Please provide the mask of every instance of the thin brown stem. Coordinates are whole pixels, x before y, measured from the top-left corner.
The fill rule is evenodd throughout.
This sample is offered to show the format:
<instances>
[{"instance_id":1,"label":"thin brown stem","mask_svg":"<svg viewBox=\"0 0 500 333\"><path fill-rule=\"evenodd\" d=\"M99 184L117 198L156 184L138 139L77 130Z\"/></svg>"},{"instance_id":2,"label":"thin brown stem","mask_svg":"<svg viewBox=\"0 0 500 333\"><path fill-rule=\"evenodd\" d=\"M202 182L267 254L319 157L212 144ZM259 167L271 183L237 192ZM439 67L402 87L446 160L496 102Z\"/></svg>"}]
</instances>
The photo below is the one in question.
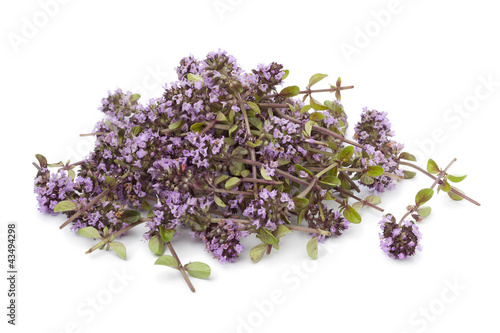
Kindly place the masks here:
<instances>
[{"instance_id":1,"label":"thin brown stem","mask_svg":"<svg viewBox=\"0 0 500 333\"><path fill-rule=\"evenodd\" d=\"M359 193L360 191L360 190L356 183L343 171L339 171L339 172L342 176L351 186L355 191Z\"/></svg>"},{"instance_id":2,"label":"thin brown stem","mask_svg":"<svg viewBox=\"0 0 500 333\"><path fill-rule=\"evenodd\" d=\"M302 191L299 195L296 196L299 198L304 198L312 189L316 184L317 180L317 178L314 178L307 187L307 188Z\"/></svg>"},{"instance_id":3,"label":"thin brown stem","mask_svg":"<svg viewBox=\"0 0 500 333\"><path fill-rule=\"evenodd\" d=\"M322 93L320 92L334 92L338 90L342 90L351 89L355 87L352 85L350 86L338 87L326 89L310 90L304 90L299 92L299 94ZM269 94L271 95L266 95L261 98L263 99L271 98L279 96L279 94Z\"/></svg>"},{"instance_id":4,"label":"thin brown stem","mask_svg":"<svg viewBox=\"0 0 500 333\"><path fill-rule=\"evenodd\" d=\"M116 181L118 182L112 187L105 190L91 200L88 204L83 207L79 209L79 211L72 216L58 228L62 229L63 228L81 215L87 210L92 207L95 203L108 194L118 186L124 178L125 179L128 175L128 171L126 174L122 176L120 181Z\"/></svg>"},{"instance_id":5,"label":"thin brown stem","mask_svg":"<svg viewBox=\"0 0 500 333\"><path fill-rule=\"evenodd\" d=\"M399 164L408 166L413 168L419 171L427 176L432 179L435 180L438 178L436 177L420 167L416 165L409 162L403 161L399 161ZM474 204L478 206L482 205L473 199L462 193L456 189L452 187L451 192ZM443 183L441 180L437 183L441 184Z\"/></svg>"},{"instance_id":6,"label":"thin brown stem","mask_svg":"<svg viewBox=\"0 0 500 333\"><path fill-rule=\"evenodd\" d=\"M336 189L336 190L352 198L361 202L365 205L370 206L370 207L382 212L384 211L383 209L368 202L360 198L353 194L338 186L334 188Z\"/></svg>"},{"instance_id":7,"label":"thin brown stem","mask_svg":"<svg viewBox=\"0 0 500 333\"><path fill-rule=\"evenodd\" d=\"M243 191L229 190L214 188L209 189L213 191L213 192L220 193L234 194L238 195L239 194L252 196L253 194L253 192L247 191Z\"/></svg>"},{"instance_id":8,"label":"thin brown stem","mask_svg":"<svg viewBox=\"0 0 500 333\"><path fill-rule=\"evenodd\" d=\"M80 137L94 136L101 135L105 135L109 133L106 132L94 132L92 133L80 134Z\"/></svg>"},{"instance_id":9,"label":"thin brown stem","mask_svg":"<svg viewBox=\"0 0 500 333\"><path fill-rule=\"evenodd\" d=\"M262 179L245 178L241 178L240 181L243 182L253 182L258 183L276 185L280 185L284 183L281 181L270 180Z\"/></svg>"},{"instance_id":10,"label":"thin brown stem","mask_svg":"<svg viewBox=\"0 0 500 333\"><path fill-rule=\"evenodd\" d=\"M167 246L172 254L172 255L176 260L178 264L178 268L187 284L192 292L195 292L195 289L188 276L185 269L180 260L172 245L171 246L171 242L167 242Z\"/></svg>"},{"instance_id":11,"label":"thin brown stem","mask_svg":"<svg viewBox=\"0 0 500 333\"><path fill-rule=\"evenodd\" d=\"M238 92L236 95L241 111L243 115L247 132L248 137L251 139L253 138L253 135L251 131L249 121L245 107L242 99L240 94ZM256 161L255 149L254 147L250 147L250 156L252 161ZM257 180L257 175L256 166L252 164L252 177ZM257 188L256 183L254 183L254 191Z\"/></svg>"},{"instance_id":12,"label":"thin brown stem","mask_svg":"<svg viewBox=\"0 0 500 333\"><path fill-rule=\"evenodd\" d=\"M327 129L319 126L312 126L312 130L328 135L347 143L360 148L363 148L363 146L356 142L347 139L343 136ZM277 113L281 117L290 121L297 124L301 124L301 121L292 117L288 116L281 112L278 108L289 108L288 104L271 104L259 103L259 106L263 107L267 107L274 108L273 111Z\"/></svg>"},{"instance_id":13,"label":"thin brown stem","mask_svg":"<svg viewBox=\"0 0 500 333\"><path fill-rule=\"evenodd\" d=\"M150 219L146 218L140 218L138 222L133 223L111 235L108 236L102 239L102 241L97 244L84 253L89 254L96 250L102 246L110 242L113 235L115 239L118 235L121 235L136 226L148 221L150 221Z\"/></svg>"},{"instance_id":14,"label":"thin brown stem","mask_svg":"<svg viewBox=\"0 0 500 333\"><path fill-rule=\"evenodd\" d=\"M448 165L444 170L440 171L436 179L433 184L432 184L430 188L432 189L440 182L442 177L445 175L448 170L457 159L455 157Z\"/></svg>"},{"instance_id":15,"label":"thin brown stem","mask_svg":"<svg viewBox=\"0 0 500 333\"><path fill-rule=\"evenodd\" d=\"M319 229L315 229L303 227L292 225L286 225L287 228L291 230L305 232L311 233L328 236L331 236L331 232Z\"/></svg>"}]
</instances>

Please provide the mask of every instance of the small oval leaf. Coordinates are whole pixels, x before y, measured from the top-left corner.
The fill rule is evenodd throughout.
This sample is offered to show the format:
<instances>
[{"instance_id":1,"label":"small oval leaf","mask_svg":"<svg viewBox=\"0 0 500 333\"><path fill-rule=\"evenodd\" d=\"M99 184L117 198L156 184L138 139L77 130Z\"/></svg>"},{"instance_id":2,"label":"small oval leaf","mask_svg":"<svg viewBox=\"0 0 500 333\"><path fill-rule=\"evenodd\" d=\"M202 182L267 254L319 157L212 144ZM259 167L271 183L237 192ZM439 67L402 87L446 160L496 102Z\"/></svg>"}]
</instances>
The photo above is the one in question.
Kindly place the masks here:
<instances>
[{"instance_id":1,"label":"small oval leaf","mask_svg":"<svg viewBox=\"0 0 500 333\"><path fill-rule=\"evenodd\" d=\"M153 235L150 239L148 244L151 251L155 254L159 255L163 255L164 251L164 247L165 245L159 234Z\"/></svg>"},{"instance_id":2,"label":"small oval leaf","mask_svg":"<svg viewBox=\"0 0 500 333\"><path fill-rule=\"evenodd\" d=\"M309 240L306 246L307 252L310 258L314 260L316 260L318 257L318 240L317 236L315 236L310 240Z\"/></svg>"},{"instance_id":3,"label":"small oval leaf","mask_svg":"<svg viewBox=\"0 0 500 333\"><path fill-rule=\"evenodd\" d=\"M416 194L415 201L418 207L425 203L429 201L432 197L434 193L434 190L429 188L426 188L421 190Z\"/></svg>"},{"instance_id":4,"label":"small oval leaf","mask_svg":"<svg viewBox=\"0 0 500 333\"><path fill-rule=\"evenodd\" d=\"M85 227L78 230L78 235L83 237L90 238L95 238L93 239L101 238L101 236L98 230L93 227L89 226L90 227Z\"/></svg>"},{"instance_id":5,"label":"small oval leaf","mask_svg":"<svg viewBox=\"0 0 500 333\"><path fill-rule=\"evenodd\" d=\"M263 243L256 246L251 249L250 254L251 260L255 263L259 262L262 258L266 250L267 246L267 244Z\"/></svg>"},{"instance_id":6,"label":"small oval leaf","mask_svg":"<svg viewBox=\"0 0 500 333\"><path fill-rule=\"evenodd\" d=\"M122 243L118 242L111 242L109 245L121 258L125 260L126 258L126 249L124 245Z\"/></svg>"},{"instance_id":7,"label":"small oval leaf","mask_svg":"<svg viewBox=\"0 0 500 333\"><path fill-rule=\"evenodd\" d=\"M200 262L190 262L184 266L185 269L191 276L202 279L206 279L210 276L211 272L211 268L207 264Z\"/></svg>"},{"instance_id":8,"label":"small oval leaf","mask_svg":"<svg viewBox=\"0 0 500 333\"><path fill-rule=\"evenodd\" d=\"M58 203L54 208L54 212L58 212L71 211L76 210L76 204L69 200L65 200Z\"/></svg>"},{"instance_id":9,"label":"small oval leaf","mask_svg":"<svg viewBox=\"0 0 500 333\"><path fill-rule=\"evenodd\" d=\"M176 259L173 256L169 255L163 255L159 257L154 264L157 265L162 265L177 269L178 269L178 263Z\"/></svg>"}]
</instances>

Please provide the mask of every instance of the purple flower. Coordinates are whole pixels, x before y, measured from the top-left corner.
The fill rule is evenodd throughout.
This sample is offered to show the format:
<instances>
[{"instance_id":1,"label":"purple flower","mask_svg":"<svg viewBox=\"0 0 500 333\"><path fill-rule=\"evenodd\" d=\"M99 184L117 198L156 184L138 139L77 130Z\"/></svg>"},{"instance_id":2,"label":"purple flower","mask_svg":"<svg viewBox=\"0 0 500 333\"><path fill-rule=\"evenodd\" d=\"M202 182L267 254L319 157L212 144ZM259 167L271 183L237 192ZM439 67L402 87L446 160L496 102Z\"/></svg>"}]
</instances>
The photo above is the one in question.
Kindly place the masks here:
<instances>
[{"instance_id":1,"label":"purple flower","mask_svg":"<svg viewBox=\"0 0 500 333\"><path fill-rule=\"evenodd\" d=\"M391 215L385 215L379 223L381 228L380 239L380 247L388 256L394 259L405 259L415 254L416 250L421 250L419 243L421 239L421 234L416 224L408 220L403 221L401 224L397 224L393 216Z\"/></svg>"}]
</instances>

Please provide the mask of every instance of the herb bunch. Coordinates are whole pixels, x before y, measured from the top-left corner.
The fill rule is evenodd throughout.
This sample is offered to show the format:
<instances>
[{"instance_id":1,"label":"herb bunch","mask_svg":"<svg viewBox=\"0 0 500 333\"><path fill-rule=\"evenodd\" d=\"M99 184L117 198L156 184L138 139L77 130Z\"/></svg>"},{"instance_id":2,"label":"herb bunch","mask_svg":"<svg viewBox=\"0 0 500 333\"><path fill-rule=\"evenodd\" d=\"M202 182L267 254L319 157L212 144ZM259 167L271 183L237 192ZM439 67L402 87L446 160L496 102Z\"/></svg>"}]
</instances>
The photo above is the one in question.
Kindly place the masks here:
<instances>
[{"instance_id":1,"label":"herb bunch","mask_svg":"<svg viewBox=\"0 0 500 333\"><path fill-rule=\"evenodd\" d=\"M49 164L44 156L37 155L35 186L39 209L42 213L66 215L67 220L61 227L69 226L79 235L100 240L88 252L109 247L125 260L126 247L116 240L138 225L145 226L144 237L153 253L160 256L155 263L178 269L193 292L188 275L206 279L210 274L210 266L199 262L182 264L172 245L175 236L186 230L206 245L206 250L222 263L234 261L244 250L241 240L254 233L261 243L250 250L250 257L255 262L279 248L280 238L293 231L310 233L312 237L306 247L309 257L317 258L318 243L330 237L342 235L350 226L361 222L360 209L365 206L381 211L379 193L394 188L398 181L413 178L416 173L400 168L408 165L434 179L434 185L417 193L416 202L398 224L390 213L381 220L381 248L392 258L403 259L414 254L421 237L416 222L429 215L431 209L422 205L431 198L436 185L454 200L466 199L478 204L449 183L463 180L465 176L449 175L430 159L427 172L413 163L415 156L403 151L403 145L393 140L394 133L385 112L364 108L352 139L346 137L348 121L341 102L341 92L354 86L342 86L340 78L326 89L312 89L328 75L315 73L303 91L297 85L281 88L288 73L279 62L261 65L249 72L240 68L233 56L221 50L209 53L203 61L190 56L182 59L177 69L178 80L167 87L162 96L141 105L139 95L117 89L102 100L100 110L106 115L89 134L96 138L95 149L83 161ZM332 92L336 98L321 103L314 97L321 92ZM359 197L360 187L365 187L375 193L364 198ZM166 245L172 255L164 255ZM52 174L48 168L57 168Z\"/></svg>"}]
</instances>

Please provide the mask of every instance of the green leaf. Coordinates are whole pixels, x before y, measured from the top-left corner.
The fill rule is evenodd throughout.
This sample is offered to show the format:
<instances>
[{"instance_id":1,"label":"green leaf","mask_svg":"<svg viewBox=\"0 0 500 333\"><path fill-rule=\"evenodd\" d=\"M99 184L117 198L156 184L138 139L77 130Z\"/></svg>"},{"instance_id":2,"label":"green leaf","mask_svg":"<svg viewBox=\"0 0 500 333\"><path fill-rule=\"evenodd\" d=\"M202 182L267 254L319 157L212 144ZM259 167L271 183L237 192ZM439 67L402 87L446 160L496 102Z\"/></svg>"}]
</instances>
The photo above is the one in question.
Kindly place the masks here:
<instances>
[{"instance_id":1,"label":"green leaf","mask_svg":"<svg viewBox=\"0 0 500 333\"><path fill-rule=\"evenodd\" d=\"M184 123L184 119L180 119L182 120L179 120L173 123L168 126L168 129L173 130L175 130L181 128Z\"/></svg>"},{"instance_id":2,"label":"green leaf","mask_svg":"<svg viewBox=\"0 0 500 333\"><path fill-rule=\"evenodd\" d=\"M434 160L430 159L428 161L427 167L427 171L432 174L436 174L439 173L439 168L437 164Z\"/></svg>"},{"instance_id":3,"label":"green leaf","mask_svg":"<svg viewBox=\"0 0 500 333\"><path fill-rule=\"evenodd\" d=\"M365 205L361 202L356 202L351 206L357 211L358 211Z\"/></svg>"},{"instance_id":4,"label":"green leaf","mask_svg":"<svg viewBox=\"0 0 500 333\"><path fill-rule=\"evenodd\" d=\"M227 122L228 120L224 114L223 112L219 112L216 117L216 120L219 122Z\"/></svg>"},{"instance_id":5,"label":"green leaf","mask_svg":"<svg viewBox=\"0 0 500 333\"><path fill-rule=\"evenodd\" d=\"M366 197L365 200L366 201L371 204L373 205L377 205L381 203L381 198L375 195L373 195Z\"/></svg>"},{"instance_id":6,"label":"green leaf","mask_svg":"<svg viewBox=\"0 0 500 333\"><path fill-rule=\"evenodd\" d=\"M361 222L361 217L352 206L346 206L346 208L343 212L344 217L350 222L353 223L357 224Z\"/></svg>"},{"instance_id":7,"label":"green leaf","mask_svg":"<svg viewBox=\"0 0 500 333\"><path fill-rule=\"evenodd\" d=\"M417 161L417 160L415 156L411 154L406 152L402 152L399 156L400 160L401 159L412 161Z\"/></svg>"},{"instance_id":8,"label":"green leaf","mask_svg":"<svg viewBox=\"0 0 500 333\"><path fill-rule=\"evenodd\" d=\"M310 88L311 87L322 80L328 76L327 74L319 74L319 73L314 75L310 78L308 87Z\"/></svg>"},{"instance_id":9,"label":"green leaf","mask_svg":"<svg viewBox=\"0 0 500 333\"><path fill-rule=\"evenodd\" d=\"M203 81L203 80L202 76L198 75L195 75L191 73L188 73L187 78L190 81Z\"/></svg>"},{"instance_id":10,"label":"green leaf","mask_svg":"<svg viewBox=\"0 0 500 333\"><path fill-rule=\"evenodd\" d=\"M69 200L63 200L65 201L60 201L54 208L54 212L58 212L71 211L76 210L76 204Z\"/></svg>"},{"instance_id":11,"label":"green leaf","mask_svg":"<svg viewBox=\"0 0 500 333\"><path fill-rule=\"evenodd\" d=\"M329 108L322 104L311 96L310 99L310 104L313 109L317 111L328 110L328 109Z\"/></svg>"},{"instance_id":12,"label":"green leaf","mask_svg":"<svg viewBox=\"0 0 500 333\"><path fill-rule=\"evenodd\" d=\"M121 217L121 220L125 223L129 224L137 222L141 217L141 213L139 211L135 210L124 210L123 213Z\"/></svg>"},{"instance_id":13,"label":"green leaf","mask_svg":"<svg viewBox=\"0 0 500 333\"><path fill-rule=\"evenodd\" d=\"M211 272L211 268L207 264L200 262L191 262L183 266L185 269L191 276L202 279L206 279L210 276Z\"/></svg>"},{"instance_id":14,"label":"green leaf","mask_svg":"<svg viewBox=\"0 0 500 333\"><path fill-rule=\"evenodd\" d=\"M411 179L415 177L416 176L416 172L405 170L403 170L404 178L405 179Z\"/></svg>"},{"instance_id":15,"label":"green leaf","mask_svg":"<svg viewBox=\"0 0 500 333\"><path fill-rule=\"evenodd\" d=\"M277 243L277 240L275 236L269 231L265 228L261 228L258 235L259 235L260 240L264 243L272 245Z\"/></svg>"},{"instance_id":16,"label":"green leaf","mask_svg":"<svg viewBox=\"0 0 500 333\"><path fill-rule=\"evenodd\" d=\"M173 256L169 255L162 255L155 261L154 265L162 265L177 269L178 269L178 263L176 259Z\"/></svg>"},{"instance_id":17,"label":"green leaf","mask_svg":"<svg viewBox=\"0 0 500 333\"><path fill-rule=\"evenodd\" d=\"M261 176L265 179L268 180L272 180L272 178L268 176L267 172L266 171L262 166L260 169Z\"/></svg>"},{"instance_id":18,"label":"green leaf","mask_svg":"<svg viewBox=\"0 0 500 333\"><path fill-rule=\"evenodd\" d=\"M316 260L318 257L318 238L319 237L315 236L310 240L309 240L306 246L307 252L310 258L314 260Z\"/></svg>"},{"instance_id":19,"label":"green leaf","mask_svg":"<svg viewBox=\"0 0 500 333\"><path fill-rule=\"evenodd\" d=\"M239 146L234 149L233 150L231 154L232 157L238 156L242 156L241 157L248 154L248 150L240 146Z\"/></svg>"},{"instance_id":20,"label":"green leaf","mask_svg":"<svg viewBox=\"0 0 500 333\"><path fill-rule=\"evenodd\" d=\"M44 156L40 154L36 154L35 156L39 162L40 166L41 167L43 168L47 167L47 160Z\"/></svg>"},{"instance_id":21,"label":"green leaf","mask_svg":"<svg viewBox=\"0 0 500 333\"><path fill-rule=\"evenodd\" d=\"M324 119L325 117L325 115L323 113L319 112L315 112L311 114L310 113L309 119L313 121L317 121L316 122Z\"/></svg>"},{"instance_id":22,"label":"green leaf","mask_svg":"<svg viewBox=\"0 0 500 333\"><path fill-rule=\"evenodd\" d=\"M309 201L307 198L302 198L294 197L293 200L294 204L296 209L302 209L306 207L308 205Z\"/></svg>"},{"instance_id":23,"label":"green leaf","mask_svg":"<svg viewBox=\"0 0 500 333\"><path fill-rule=\"evenodd\" d=\"M289 70L284 70L284 74L282 78L282 81L286 79L287 78L289 74Z\"/></svg>"},{"instance_id":24,"label":"green leaf","mask_svg":"<svg viewBox=\"0 0 500 333\"><path fill-rule=\"evenodd\" d=\"M221 207L226 207L226 205L218 196L214 195L214 200L217 205Z\"/></svg>"},{"instance_id":25,"label":"green leaf","mask_svg":"<svg viewBox=\"0 0 500 333\"><path fill-rule=\"evenodd\" d=\"M255 117L248 117L248 119L250 123L251 124L259 130L261 130L263 129L263 125L261 120Z\"/></svg>"},{"instance_id":26,"label":"green leaf","mask_svg":"<svg viewBox=\"0 0 500 333\"><path fill-rule=\"evenodd\" d=\"M286 98L295 96L299 94L300 92L300 88L297 86L291 86L283 88L279 94L279 95Z\"/></svg>"},{"instance_id":27,"label":"green leaf","mask_svg":"<svg viewBox=\"0 0 500 333\"><path fill-rule=\"evenodd\" d=\"M255 263L259 262L262 258L267 248L267 244L263 243L256 246L251 249L250 254L251 260Z\"/></svg>"},{"instance_id":28,"label":"green leaf","mask_svg":"<svg viewBox=\"0 0 500 333\"><path fill-rule=\"evenodd\" d=\"M295 172L298 176L300 171L304 171L305 172L311 176L313 176L313 173L311 171L299 164L295 164L294 168L295 170Z\"/></svg>"},{"instance_id":29,"label":"green leaf","mask_svg":"<svg viewBox=\"0 0 500 333\"><path fill-rule=\"evenodd\" d=\"M246 169L242 171L240 175L242 176L240 177L247 178L250 174L250 170Z\"/></svg>"},{"instance_id":30,"label":"green leaf","mask_svg":"<svg viewBox=\"0 0 500 333\"><path fill-rule=\"evenodd\" d=\"M197 133L201 132L206 125L204 122L200 122L198 123L193 123L195 124L191 125L190 130Z\"/></svg>"},{"instance_id":31,"label":"green leaf","mask_svg":"<svg viewBox=\"0 0 500 333\"><path fill-rule=\"evenodd\" d=\"M281 237L284 235L288 234L286 233L291 233L292 231L286 227L287 226L281 224L281 225L278 226L276 233L276 237L280 238Z\"/></svg>"},{"instance_id":32,"label":"green leaf","mask_svg":"<svg viewBox=\"0 0 500 333\"><path fill-rule=\"evenodd\" d=\"M137 136L142 131L142 127L140 126L135 126L131 129L131 133L135 136Z\"/></svg>"},{"instance_id":33,"label":"green leaf","mask_svg":"<svg viewBox=\"0 0 500 333\"><path fill-rule=\"evenodd\" d=\"M355 150L353 146L345 146L341 151L338 156L339 160L340 160L343 162L349 161L353 155Z\"/></svg>"},{"instance_id":34,"label":"green leaf","mask_svg":"<svg viewBox=\"0 0 500 333\"><path fill-rule=\"evenodd\" d=\"M225 189L230 190L239 185L240 183L240 178L236 177L231 177L225 184Z\"/></svg>"},{"instance_id":35,"label":"green leaf","mask_svg":"<svg viewBox=\"0 0 500 333\"><path fill-rule=\"evenodd\" d=\"M238 126L236 125L234 125L229 129L228 134L230 137L232 133L238 129Z\"/></svg>"},{"instance_id":36,"label":"green leaf","mask_svg":"<svg viewBox=\"0 0 500 333\"><path fill-rule=\"evenodd\" d=\"M452 200L459 201L463 200L463 197L462 197L455 193L451 191L447 193ZM461 193L463 193L462 191L454 187L451 188Z\"/></svg>"},{"instance_id":37,"label":"green leaf","mask_svg":"<svg viewBox=\"0 0 500 333\"><path fill-rule=\"evenodd\" d=\"M374 179L371 177L365 174L363 174L360 179L361 183L362 183L366 185L370 185L374 183Z\"/></svg>"},{"instance_id":38,"label":"green leaf","mask_svg":"<svg viewBox=\"0 0 500 333\"><path fill-rule=\"evenodd\" d=\"M281 166L286 165L290 163L290 160L288 159L282 159L280 158L276 161L278 162L278 166Z\"/></svg>"},{"instance_id":39,"label":"green leaf","mask_svg":"<svg viewBox=\"0 0 500 333\"><path fill-rule=\"evenodd\" d=\"M90 227L85 227L78 230L78 235L84 237L89 238L93 238L98 239L96 238L101 238L101 236L98 230L93 227L89 226Z\"/></svg>"},{"instance_id":40,"label":"green leaf","mask_svg":"<svg viewBox=\"0 0 500 333\"><path fill-rule=\"evenodd\" d=\"M367 169L366 175L370 176L371 177L377 177L383 175L384 171L384 170L382 167L375 165L371 166L368 166Z\"/></svg>"},{"instance_id":41,"label":"green leaf","mask_svg":"<svg viewBox=\"0 0 500 333\"><path fill-rule=\"evenodd\" d=\"M73 180L75 179L76 175L75 171L71 169L69 170L68 171L68 177Z\"/></svg>"},{"instance_id":42,"label":"green leaf","mask_svg":"<svg viewBox=\"0 0 500 333\"><path fill-rule=\"evenodd\" d=\"M224 181L230 177L229 175L221 175L216 178L215 177L214 184L215 185L216 185Z\"/></svg>"},{"instance_id":43,"label":"green leaf","mask_svg":"<svg viewBox=\"0 0 500 333\"><path fill-rule=\"evenodd\" d=\"M259 108L258 104L250 101L248 101L246 102L249 107L257 114L260 114L261 112L260 108Z\"/></svg>"},{"instance_id":44,"label":"green leaf","mask_svg":"<svg viewBox=\"0 0 500 333\"><path fill-rule=\"evenodd\" d=\"M105 237L109 236L109 228L107 227L106 226L103 230L103 236Z\"/></svg>"},{"instance_id":45,"label":"green leaf","mask_svg":"<svg viewBox=\"0 0 500 333\"><path fill-rule=\"evenodd\" d=\"M109 244L112 249L123 259L125 260L126 258L126 249L124 245L122 243L118 242L114 241L116 242L112 242Z\"/></svg>"},{"instance_id":46,"label":"green leaf","mask_svg":"<svg viewBox=\"0 0 500 333\"><path fill-rule=\"evenodd\" d=\"M105 184L109 186L111 188L113 188L117 183L117 182L116 178L112 177L109 177L105 175L104 178L105 176Z\"/></svg>"},{"instance_id":47,"label":"green leaf","mask_svg":"<svg viewBox=\"0 0 500 333\"><path fill-rule=\"evenodd\" d=\"M145 199L143 199L141 204L141 208L146 211L152 210L150 209L152 208L149 202Z\"/></svg>"},{"instance_id":48,"label":"green leaf","mask_svg":"<svg viewBox=\"0 0 500 333\"><path fill-rule=\"evenodd\" d=\"M435 191L429 188L425 188L425 189L420 190L417 194L415 198L415 201L418 207L425 203L429 201L432 197Z\"/></svg>"},{"instance_id":49,"label":"green leaf","mask_svg":"<svg viewBox=\"0 0 500 333\"><path fill-rule=\"evenodd\" d=\"M261 145L262 143L262 141L258 139L257 139L255 143L250 141L248 141L246 142L248 146L253 147L251 148L255 148Z\"/></svg>"},{"instance_id":50,"label":"green leaf","mask_svg":"<svg viewBox=\"0 0 500 333\"><path fill-rule=\"evenodd\" d=\"M338 177L334 176L325 176L321 178L320 183L332 186L339 186L341 185L341 181Z\"/></svg>"},{"instance_id":51,"label":"green leaf","mask_svg":"<svg viewBox=\"0 0 500 333\"><path fill-rule=\"evenodd\" d=\"M308 121L305 125L305 130L306 134L310 137L311 135L312 127L317 124L315 122L310 120L311 121Z\"/></svg>"},{"instance_id":52,"label":"green leaf","mask_svg":"<svg viewBox=\"0 0 500 333\"><path fill-rule=\"evenodd\" d=\"M120 129L118 132L118 145L120 146L122 144L124 137L125 133L125 129Z\"/></svg>"},{"instance_id":53,"label":"green leaf","mask_svg":"<svg viewBox=\"0 0 500 333\"><path fill-rule=\"evenodd\" d=\"M456 175L448 174L448 180L450 180L452 182L457 183L462 181L468 176L466 175Z\"/></svg>"},{"instance_id":54,"label":"green leaf","mask_svg":"<svg viewBox=\"0 0 500 333\"><path fill-rule=\"evenodd\" d=\"M297 224L299 227L301 223L305 216L305 214L307 211L307 209L302 209L299 214L297 220Z\"/></svg>"},{"instance_id":55,"label":"green leaf","mask_svg":"<svg viewBox=\"0 0 500 333\"><path fill-rule=\"evenodd\" d=\"M165 245L159 234L153 235L150 239L148 244L151 251L155 254L159 255L163 255L164 251L164 247Z\"/></svg>"},{"instance_id":56,"label":"green leaf","mask_svg":"<svg viewBox=\"0 0 500 333\"><path fill-rule=\"evenodd\" d=\"M431 207L427 206L425 206L418 209L417 212L420 216L425 217L429 216L431 212Z\"/></svg>"},{"instance_id":57,"label":"green leaf","mask_svg":"<svg viewBox=\"0 0 500 333\"><path fill-rule=\"evenodd\" d=\"M47 164L47 167L62 167L64 166L64 162L63 164L61 161L56 163ZM68 161L68 165L69 163L71 161Z\"/></svg>"},{"instance_id":58,"label":"green leaf","mask_svg":"<svg viewBox=\"0 0 500 333\"><path fill-rule=\"evenodd\" d=\"M309 111L312 107L309 105L305 105L301 108L300 113L303 114L304 114L304 113Z\"/></svg>"},{"instance_id":59,"label":"green leaf","mask_svg":"<svg viewBox=\"0 0 500 333\"><path fill-rule=\"evenodd\" d=\"M132 94L130 97L129 101L132 103L133 103L140 99L141 95L139 94Z\"/></svg>"},{"instance_id":60,"label":"green leaf","mask_svg":"<svg viewBox=\"0 0 500 333\"><path fill-rule=\"evenodd\" d=\"M447 193L451 191L451 187L450 183L445 180L443 183L444 184L439 185L439 189L445 191L443 192L447 192Z\"/></svg>"},{"instance_id":61,"label":"green leaf","mask_svg":"<svg viewBox=\"0 0 500 333\"><path fill-rule=\"evenodd\" d=\"M167 243L171 241L175 234L175 229L167 229L162 225L160 225L159 229L162 240Z\"/></svg>"}]
</instances>

